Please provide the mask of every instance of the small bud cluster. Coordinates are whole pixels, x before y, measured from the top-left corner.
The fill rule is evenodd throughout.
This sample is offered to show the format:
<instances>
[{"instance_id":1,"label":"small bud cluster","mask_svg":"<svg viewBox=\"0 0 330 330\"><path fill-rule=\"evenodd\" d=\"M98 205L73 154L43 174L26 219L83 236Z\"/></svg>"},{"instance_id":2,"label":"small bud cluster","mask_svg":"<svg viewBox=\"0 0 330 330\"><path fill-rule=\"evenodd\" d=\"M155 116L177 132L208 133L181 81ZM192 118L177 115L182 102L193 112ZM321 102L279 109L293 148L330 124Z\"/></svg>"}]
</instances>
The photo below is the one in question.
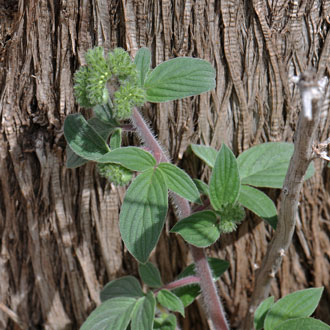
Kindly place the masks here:
<instances>
[{"instance_id":1,"label":"small bud cluster","mask_svg":"<svg viewBox=\"0 0 330 330\"><path fill-rule=\"evenodd\" d=\"M245 212L243 207L237 204L233 205L229 205L225 206L222 210L218 212L220 216L220 221L219 228L220 232L225 233L229 233L236 230L238 224L242 222L245 217Z\"/></svg>"},{"instance_id":2,"label":"small bud cluster","mask_svg":"<svg viewBox=\"0 0 330 330\"><path fill-rule=\"evenodd\" d=\"M133 172L126 168L118 164L110 163L98 163L97 166L98 172L110 182L116 185L117 186L123 186L127 184L131 181L133 176Z\"/></svg>"},{"instance_id":3,"label":"small bud cluster","mask_svg":"<svg viewBox=\"0 0 330 330\"><path fill-rule=\"evenodd\" d=\"M133 106L140 106L144 104L146 100L146 95L145 90L138 85L136 65L135 65L128 54L124 49L118 48L108 54L106 58L104 56L104 51L102 47L96 47L87 51L85 58L87 65L80 68L76 73L74 77L75 83L74 89L76 98L79 104L84 107L91 107L107 103L109 97L113 97L112 102L114 105L114 116L118 119L125 119L130 117ZM113 86L106 86L111 83L116 80L120 84ZM111 90L110 96L108 88ZM116 89L113 93L111 89Z\"/></svg>"}]
</instances>

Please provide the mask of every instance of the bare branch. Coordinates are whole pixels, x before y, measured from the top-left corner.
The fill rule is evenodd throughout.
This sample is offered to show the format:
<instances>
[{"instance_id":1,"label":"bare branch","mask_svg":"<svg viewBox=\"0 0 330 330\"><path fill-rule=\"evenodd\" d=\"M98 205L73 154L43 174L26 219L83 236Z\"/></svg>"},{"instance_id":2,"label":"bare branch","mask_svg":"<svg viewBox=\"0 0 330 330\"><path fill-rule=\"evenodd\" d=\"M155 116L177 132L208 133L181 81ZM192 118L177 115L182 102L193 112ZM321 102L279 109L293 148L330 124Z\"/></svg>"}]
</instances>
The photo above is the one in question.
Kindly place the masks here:
<instances>
[{"instance_id":1,"label":"bare branch","mask_svg":"<svg viewBox=\"0 0 330 330\"><path fill-rule=\"evenodd\" d=\"M241 329L253 329L253 318L255 310L262 301L268 297L270 290L271 281L275 276L281 265L283 257L291 244L292 238L295 228L299 197L305 175L308 167L313 157L313 150L312 148L316 130L319 123L320 113L320 101L323 96L326 83L326 79L317 80L314 72L310 71L302 74L299 78L295 77L293 81L297 83L301 93L302 109L299 119L293 153L283 187L281 195L281 202L276 231L269 245L261 266L256 275L253 294L252 295L249 309Z\"/></svg>"}]
</instances>

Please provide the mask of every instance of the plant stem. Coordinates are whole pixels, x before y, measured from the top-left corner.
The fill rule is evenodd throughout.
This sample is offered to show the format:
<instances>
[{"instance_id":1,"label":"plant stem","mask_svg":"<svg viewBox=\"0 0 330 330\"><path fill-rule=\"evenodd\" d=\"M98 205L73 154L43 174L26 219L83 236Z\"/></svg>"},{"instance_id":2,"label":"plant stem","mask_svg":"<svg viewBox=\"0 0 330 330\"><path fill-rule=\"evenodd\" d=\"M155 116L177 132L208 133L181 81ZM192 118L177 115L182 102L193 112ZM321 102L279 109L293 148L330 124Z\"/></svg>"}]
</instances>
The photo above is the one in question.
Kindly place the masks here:
<instances>
[{"instance_id":1,"label":"plant stem","mask_svg":"<svg viewBox=\"0 0 330 330\"><path fill-rule=\"evenodd\" d=\"M248 311L240 329L253 329L253 319L254 313L260 303L267 298L270 292L271 281L275 276L281 265L283 257L288 249L291 243L295 227L296 218L300 193L307 169L312 160L312 146L319 121L320 113L319 100L323 95L322 89L323 83L316 81L314 76L311 78L309 73L305 73L300 79L298 83L301 92L302 104L303 109L300 114L299 119L294 146L294 152L290 162L288 170L280 197L281 201L276 231L269 245L261 266L256 275L254 289ZM311 111L306 111L306 107L312 107L312 116L306 115ZM319 89L319 94L315 93L317 88ZM308 76L309 80L303 80L307 78Z\"/></svg>"},{"instance_id":2,"label":"plant stem","mask_svg":"<svg viewBox=\"0 0 330 330\"><path fill-rule=\"evenodd\" d=\"M216 287L212 277L212 273L207 260L204 249L195 247L191 245L189 245L195 264L196 275L200 280L200 286L206 309L213 325L213 330L228 330L229 328L224 313L219 296L218 296ZM134 107L132 114L132 122L136 129L138 135L145 145L154 155L158 163L161 162L170 162L170 161L154 136L138 110ZM191 213L191 209L188 201L174 193L173 198L173 202L177 208L177 212L180 218L188 217Z\"/></svg>"},{"instance_id":3,"label":"plant stem","mask_svg":"<svg viewBox=\"0 0 330 330\"><path fill-rule=\"evenodd\" d=\"M200 278L196 276L192 276L192 275L174 281L167 284L160 288L155 290L154 293L156 293L161 290L164 289L171 290L184 286L194 284L199 284L200 280Z\"/></svg>"}]
</instances>

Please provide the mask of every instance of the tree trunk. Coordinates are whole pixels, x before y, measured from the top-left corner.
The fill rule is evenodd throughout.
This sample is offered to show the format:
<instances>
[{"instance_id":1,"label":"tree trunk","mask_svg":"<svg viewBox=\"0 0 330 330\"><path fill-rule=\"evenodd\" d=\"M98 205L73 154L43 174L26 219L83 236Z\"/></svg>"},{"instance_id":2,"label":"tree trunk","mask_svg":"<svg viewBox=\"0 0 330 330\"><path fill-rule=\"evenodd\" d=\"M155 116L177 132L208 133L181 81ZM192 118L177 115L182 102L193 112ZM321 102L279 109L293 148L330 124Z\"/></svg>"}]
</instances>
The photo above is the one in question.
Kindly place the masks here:
<instances>
[{"instance_id":1,"label":"tree trunk","mask_svg":"<svg viewBox=\"0 0 330 330\"><path fill-rule=\"evenodd\" d=\"M217 70L217 89L202 96L156 106L146 106L144 112L175 163L179 163L191 174L207 177L209 172L195 163L185 151L189 143L205 143L217 148L225 141L237 154L253 145L268 141L292 141L300 104L298 92L289 81L289 75L298 74L310 65L314 66L320 75L329 75L330 37L330 3L326 0L305 1L211 0L124 0L120 1L102 0L76 1L32 0L28 1L2 0L0 4L0 101L1 130L0 143L0 248L0 329L77 329L99 302L99 291L107 281L126 274L137 275L137 264L122 244L118 227L119 210L125 190L113 186L99 178L91 163L73 171L65 168L65 142L62 129L65 116L79 111L73 96L73 73L84 61L84 52L95 45L102 45L107 51L118 46L125 48L134 56L140 46L151 48L154 65L175 56L193 56L209 60ZM328 237L330 216L329 169L323 161L315 160L315 176L304 185L293 243L271 290L276 298L309 286L325 286L325 292L316 316L330 323L328 311L330 291L329 260L330 242ZM273 231L260 220L250 214L235 234L223 236L207 253L230 261L230 268L219 281L219 288L232 328L238 326L247 310L256 268L260 264ZM150 259L159 265L165 283L171 280L192 260L183 241L167 231L176 222L172 211L156 251ZM188 316L182 323L184 329L208 329L205 317L199 316L199 306L194 304L187 312ZM318 140L324 141L329 135L329 102L325 102ZM268 191L275 200L279 192Z\"/></svg>"}]
</instances>

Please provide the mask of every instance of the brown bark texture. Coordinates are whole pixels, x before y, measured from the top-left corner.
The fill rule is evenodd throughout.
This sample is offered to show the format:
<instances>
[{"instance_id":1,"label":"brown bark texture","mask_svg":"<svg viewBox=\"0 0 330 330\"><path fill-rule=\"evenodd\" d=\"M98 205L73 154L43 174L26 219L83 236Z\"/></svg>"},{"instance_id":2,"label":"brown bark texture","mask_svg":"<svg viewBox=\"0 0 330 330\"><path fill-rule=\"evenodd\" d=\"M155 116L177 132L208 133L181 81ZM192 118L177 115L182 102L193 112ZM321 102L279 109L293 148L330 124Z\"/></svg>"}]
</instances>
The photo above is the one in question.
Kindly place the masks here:
<instances>
[{"instance_id":1,"label":"brown bark texture","mask_svg":"<svg viewBox=\"0 0 330 330\"><path fill-rule=\"evenodd\" d=\"M326 0L268 0L204 0L80 0L0 0L0 7L0 261L0 329L77 329L100 301L99 292L108 281L127 274L137 275L137 265L121 242L118 226L119 211L125 189L115 187L99 178L92 163L72 171L65 167L65 143L62 126L66 115L80 111L73 97L73 73L84 61L85 50L101 44L107 51L118 46L126 48L133 57L140 46L151 48L153 65L177 56L191 56L206 59L214 65L217 73L217 88L212 92L180 101L153 106L147 105L143 111L164 147L168 149L171 159L192 174L207 179L209 172L184 151L190 143L202 143L218 148L225 142L238 154L249 147L267 141L292 141L300 108L299 92L289 80L290 75L297 74L313 65L320 75L330 75L330 2ZM330 221L329 170L324 161L315 160L315 176L304 184L293 243L272 286L272 294L277 298L302 288L325 286L324 294L315 316L329 323L330 283L329 267L330 253ZM248 213L247 218L234 234L222 236L218 242L208 250L209 255L230 261L230 267L217 284L232 328L237 327L247 311L256 269L261 262L273 231L260 220ZM151 258L160 268L164 282L172 280L191 260L185 242L167 231L176 221L173 212L169 212L168 220L158 246ZM198 303L188 309L186 319L181 320L183 329L208 329L207 323ZM323 142L329 135L329 87L317 136ZM279 196L278 191L267 191L274 200Z\"/></svg>"}]
</instances>

